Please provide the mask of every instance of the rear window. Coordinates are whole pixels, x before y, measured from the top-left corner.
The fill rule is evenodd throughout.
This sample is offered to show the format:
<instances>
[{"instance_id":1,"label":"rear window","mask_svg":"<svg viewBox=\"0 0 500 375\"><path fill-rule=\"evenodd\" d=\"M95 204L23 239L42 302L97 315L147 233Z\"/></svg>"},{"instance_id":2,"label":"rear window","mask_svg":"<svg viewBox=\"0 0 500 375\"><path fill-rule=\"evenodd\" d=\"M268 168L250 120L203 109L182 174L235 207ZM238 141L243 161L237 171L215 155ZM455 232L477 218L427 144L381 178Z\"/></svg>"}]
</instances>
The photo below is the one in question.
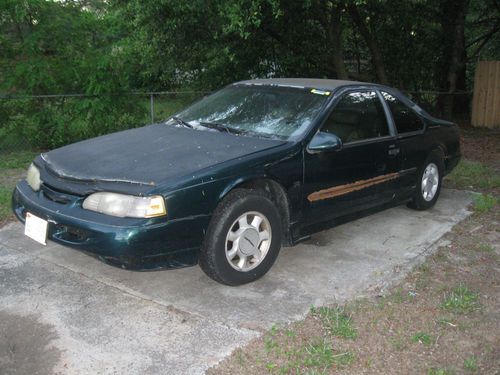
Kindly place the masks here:
<instances>
[{"instance_id":1,"label":"rear window","mask_svg":"<svg viewBox=\"0 0 500 375\"><path fill-rule=\"evenodd\" d=\"M420 131L424 128L424 124L420 117L410 108L398 99L392 95L386 92L382 92L382 94L389 107L393 117L398 134Z\"/></svg>"}]
</instances>

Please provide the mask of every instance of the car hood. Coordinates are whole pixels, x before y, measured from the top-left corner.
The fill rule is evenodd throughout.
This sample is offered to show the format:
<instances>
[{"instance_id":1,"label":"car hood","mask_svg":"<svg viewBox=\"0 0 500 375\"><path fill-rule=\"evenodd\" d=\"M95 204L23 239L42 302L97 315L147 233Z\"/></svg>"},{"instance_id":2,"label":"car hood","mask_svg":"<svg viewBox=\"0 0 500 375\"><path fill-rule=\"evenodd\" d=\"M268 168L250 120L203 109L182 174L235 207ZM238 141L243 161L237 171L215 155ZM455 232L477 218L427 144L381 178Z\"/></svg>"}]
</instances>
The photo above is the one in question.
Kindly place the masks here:
<instances>
[{"instance_id":1,"label":"car hood","mask_svg":"<svg viewBox=\"0 0 500 375\"><path fill-rule=\"evenodd\" d=\"M176 178L188 175L223 162L281 145L285 141L242 136L216 131L187 129L163 124L157 124L148 126L127 130L72 144L41 155L45 169L60 180L68 180L74 182L101 182L140 185L149 189Z\"/></svg>"}]
</instances>

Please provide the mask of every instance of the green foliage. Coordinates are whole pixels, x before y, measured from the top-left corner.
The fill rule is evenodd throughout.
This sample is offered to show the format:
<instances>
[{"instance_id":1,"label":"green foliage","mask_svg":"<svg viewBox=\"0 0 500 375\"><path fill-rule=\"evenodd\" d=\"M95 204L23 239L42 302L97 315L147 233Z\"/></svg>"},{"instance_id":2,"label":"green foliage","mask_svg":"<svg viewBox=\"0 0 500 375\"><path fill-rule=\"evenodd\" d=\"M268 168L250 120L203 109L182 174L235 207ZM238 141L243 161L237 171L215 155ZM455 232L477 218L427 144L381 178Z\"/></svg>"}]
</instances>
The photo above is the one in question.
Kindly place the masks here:
<instances>
[{"instance_id":1,"label":"green foliage","mask_svg":"<svg viewBox=\"0 0 500 375\"><path fill-rule=\"evenodd\" d=\"M447 23L445 1L418 0L395 3L383 0L316 1L240 0L227 1L117 0L56 1L52 0L3 0L0 7L0 94L10 96L80 93L88 95L84 98L60 98L0 100L0 149L23 146L38 149L52 148L90 137L143 124L149 122L149 109L139 96L122 94L133 91L200 88L206 92L233 81L257 77L305 76L323 78L338 78L334 62L340 53L351 79L377 81L379 77L373 46L377 47L380 57L379 62L392 85L408 90L440 89L448 65L443 57L450 39L442 33L443 22ZM500 15L492 0L471 0L468 4L465 28L467 53L492 59L499 59L497 46L500 33L495 32ZM500 179L465 163L456 173L457 184L475 183L485 187L498 187ZM155 113L161 118L172 112L178 101L162 112L161 103ZM361 22L357 24L349 11L354 7L359 14ZM466 64L469 78L473 72L475 58ZM460 87L466 89L462 69Z\"/></svg>"},{"instance_id":2,"label":"green foliage","mask_svg":"<svg viewBox=\"0 0 500 375\"><path fill-rule=\"evenodd\" d=\"M441 304L441 308L448 310L457 314L465 314L469 313L473 311L479 307L478 295L470 290L464 285L460 284L451 291L445 298Z\"/></svg>"},{"instance_id":3,"label":"green foliage","mask_svg":"<svg viewBox=\"0 0 500 375\"><path fill-rule=\"evenodd\" d=\"M146 122L143 110L139 107L139 103L131 101L127 98L76 98L56 100L52 99L32 100L12 100L0 102L0 111L3 115L0 119L0 149L6 149L13 146L36 149L50 149L80 140L139 125Z\"/></svg>"},{"instance_id":4,"label":"green foliage","mask_svg":"<svg viewBox=\"0 0 500 375\"><path fill-rule=\"evenodd\" d=\"M480 212L485 212L489 211L498 203L498 199L495 196L486 194L478 194L474 196L474 207L475 211Z\"/></svg>"},{"instance_id":5,"label":"green foliage","mask_svg":"<svg viewBox=\"0 0 500 375\"><path fill-rule=\"evenodd\" d=\"M137 97L118 95L130 90L128 69L122 51L115 42L121 28L112 17L103 17L101 2L91 2L84 9L78 2L59 2L35 0L19 1L6 0L0 4L0 32L4 35L0 40L0 48L7 52L0 57L0 75L3 79L0 83L0 90L10 95L56 94L83 93L90 96L85 98L10 99L0 101L0 147L5 148L9 145L30 147L40 149L53 148L67 143L117 130L139 125L144 118L144 111L137 102Z\"/></svg>"}]
</instances>

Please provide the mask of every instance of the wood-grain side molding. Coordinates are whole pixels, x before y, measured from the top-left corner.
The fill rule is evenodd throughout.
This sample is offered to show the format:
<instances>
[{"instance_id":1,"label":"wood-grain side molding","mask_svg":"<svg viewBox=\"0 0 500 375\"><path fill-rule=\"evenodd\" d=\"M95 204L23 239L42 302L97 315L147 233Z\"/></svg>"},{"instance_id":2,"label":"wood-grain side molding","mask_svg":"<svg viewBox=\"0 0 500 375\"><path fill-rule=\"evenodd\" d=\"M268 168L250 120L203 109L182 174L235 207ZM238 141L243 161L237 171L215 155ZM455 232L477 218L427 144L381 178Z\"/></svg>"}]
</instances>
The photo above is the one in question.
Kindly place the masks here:
<instances>
[{"instance_id":1,"label":"wood-grain side molding","mask_svg":"<svg viewBox=\"0 0 500 375\"><path fill-rule=\"evenodd\" d=\"M415 168L406 170L387 174L375 177L370 179L357 181L356 182L337 186L330 188L311 193L307 198L311 202L328 199L347 194L352 192L361 190L375 185L393 180L407 174L408 173L415 170Z\"/></svg>"}]
</instances>

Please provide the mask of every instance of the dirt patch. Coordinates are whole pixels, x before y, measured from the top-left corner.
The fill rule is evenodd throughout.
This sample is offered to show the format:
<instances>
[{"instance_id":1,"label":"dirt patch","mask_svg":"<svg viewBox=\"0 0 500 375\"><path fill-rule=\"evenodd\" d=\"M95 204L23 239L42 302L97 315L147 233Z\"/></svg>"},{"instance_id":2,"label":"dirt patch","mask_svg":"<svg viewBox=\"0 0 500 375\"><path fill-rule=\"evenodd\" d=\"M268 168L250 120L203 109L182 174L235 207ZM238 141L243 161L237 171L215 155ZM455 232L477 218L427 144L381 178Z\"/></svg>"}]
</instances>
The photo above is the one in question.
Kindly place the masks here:
<instances>
[{"instance_id":1,"label":"dirt patch","mask_svg":"<svg viewBox=\"0 0 500 375\"><path fill-rule=\"evenodd\" d=\"M57 348L51 345L52 341L58 338L53 326L39 322L37 316L20 316L10 314L4 311L0 311L0 373L5 375L14 374L51 374L54 367L59 361L61 354Z\"/></svg>"},{"instance_id":2,"label":"dirt patch","mask_svg":"<svg viewBox=\"0 0 500 375\"><path fill-rule=\"evenodd\" d=\"M498 130L475 129L470 127L461 128L461 151L464 156L471 160L480 162L496 170L497 172L500 171L500 160L498 156L500 155L500 131Z\"/></svg>"}]
</instances>

